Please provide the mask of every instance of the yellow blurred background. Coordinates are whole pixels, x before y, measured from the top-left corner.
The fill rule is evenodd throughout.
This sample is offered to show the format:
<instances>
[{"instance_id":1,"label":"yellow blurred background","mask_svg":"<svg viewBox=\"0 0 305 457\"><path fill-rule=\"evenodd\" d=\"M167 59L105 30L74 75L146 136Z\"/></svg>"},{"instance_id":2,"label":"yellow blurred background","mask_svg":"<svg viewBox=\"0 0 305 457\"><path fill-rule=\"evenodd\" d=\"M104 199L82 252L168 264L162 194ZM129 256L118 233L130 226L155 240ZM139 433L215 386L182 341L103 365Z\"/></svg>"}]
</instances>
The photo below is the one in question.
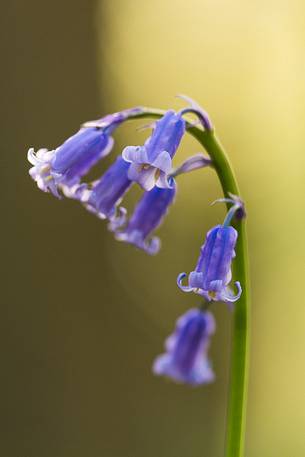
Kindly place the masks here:
<instances>
[{"instance_id":1,"label":"yellow blurred background","mask_svg":"<svg viewBox=\"0 0 305 457\"><path fill-rule=\"evenodd\" d=\"M300 1L263 1L175 0L145 2L138 0L44 2L15 0L3 5L1 30L3 51L7 59L1 75L3 118L1 167L4 208L2 268L3 344L0 456L9 457L221 457L223 453L229 364L231 316L224 305L213 306L218 327L210 350L217 378L214 384L194 390L152 377L151 362L162 351L164 338L171 332L177 316L198 302L198 298L180 293L175 284L176 274L194 267L205 232L224 217L224 208L208 205L222 194L214 172L205 170L181 177L177 201L159 232L163 243L161 254L152 258L112 239L104 224L72 201L59 201L38 191L28 176L27 147L56 147L75 131L80 123L126 107L142 104L162 108L180 108L184 104L173 96L182 92L197 100L209 113L232 160L247 207L252 285L251 357L245 457L300 457L305 455L305 359L303 279L304 272L305 108L305 3ZM135 130L143 121L123 126L116 136L116 153L126 144L141 144L148 133ZM176 163L201 149L193 138L184 139ZM127 197L127 205L130 209L139 193Z\"/></svg>"}]
</instances>

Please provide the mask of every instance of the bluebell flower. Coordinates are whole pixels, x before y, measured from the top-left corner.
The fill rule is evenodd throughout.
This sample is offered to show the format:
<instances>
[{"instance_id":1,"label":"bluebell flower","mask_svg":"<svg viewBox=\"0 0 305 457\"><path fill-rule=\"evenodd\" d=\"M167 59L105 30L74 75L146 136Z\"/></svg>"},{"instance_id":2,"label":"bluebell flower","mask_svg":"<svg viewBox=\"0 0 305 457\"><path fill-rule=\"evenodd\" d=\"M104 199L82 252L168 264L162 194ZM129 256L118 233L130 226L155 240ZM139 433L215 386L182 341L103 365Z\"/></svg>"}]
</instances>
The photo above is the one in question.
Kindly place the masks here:
<instances>
[{"instance_id":1,"label":"bluebell flower","mask_svg":"<svg viewBox=\"0 0 305 457\"><path fill-rule=\"evenodd\" d=\"M155 361L153 367L153 372L158 375L163 375L181 383L186 383L194 386L210 382L214 380L214 375L207 357L207 353L211 336L215 330L215 322L213 316L210 312L204 311L197 309L191 309L177 320L175 332L165 342L166 353L158 357Z\"/></svg>"},{"instance_id":2,"label":"bluebell flower","mask_svg":"<svg viewBox=\"0 0 305 457\"><path fill-rule=\"evenodd\" d=\"M83 176L87 174L92 167L101 159L109 154L113 146L113 139L111 135L114 129L118 126L125 120L141 111L140 107L124 111L106 116L98 121L88 122L76 133L55 150L40 149L35 153L34 149L30 148L28 152L28 159L33 166L29 172L32 178L36 181L39 188L44 191L53 193L57 197L61 198L58 190L61 186L72 187L78 184Z\"/></svg>"},{"instance_id":3,"label":"bluebell flower","mask_svg":"<svg viewBox=\"0 0 305 457\"><path fill-rule=\"evenodd\" d=\"M28 160L34 165L29 172L32 177L37 183L39 188L44 191L51 191L55 196L59 197L58 190L58 184L70 187L78 183L83 176L101 159L107 155L111 150L113 145L113 141L108 132L95 128L83 128L63 143L64 144L52 151L48 151L44 149L38 150L36 155L32 147L28 153Z\"/></svg>"},{"instance_id":4,"label":"bluebell flower","mask_svg":"<svg viewBox=\"0 0 305 457\"><path fill-rule=\"evenodd\" d=\"M238 233L232 226L218 225L210 230L207 234L205 242L201 249L201 251L197 265L194 271L189 274L188 282L188 286L182 286L182 279L187 276L184 272L177 277L177 282L180 289L186 292L194 291L202 296L209 301L223 301L229 303L237 301L240 297L242 290L239 282L234 283L238 290L236 296L228 286L232 278L231 266L232 260L235 256L235 246L237 239Z\"/></svg>"},{"instance_id":5,"label":"bluebell flower","mask_svg":"<svg viewBox=\"0 0 305 457\"><path fill-rule=\"evenodd\" d=\"M123 158L131 164L128 173L129 179L138 182L143 189L147 191L151 190L155 185L161 188L169 188L168 176L172 169L172 159L178 147L185 132L185 122L180 113L176 113L170 109L160 120L156 122L152 135L148 139L143 146L129 146L124 149L122 153Z\"/></svg>"},{"instance_id":6,"label":"bluebell flower","mask_svg":"<svg viewBox=\"0 0 305 457\"><path fill-rule=\"evenodd\" d=\"M115 230L125 222L126 216L126 210L119 207L121 200L132 184L132 182L128 177L129 165L120 155L100 179L94 183L91 189L85 185L81 185L77 188L73 188L73 197L78 199L84 203L87 209L95 214L102 219L108 219L110 222L110 229Z\"/></svg>"},{"instance_id":7,"label":"bluebell flower","mask_svg":"<svg viewBox=\"0 0 305 457\"><path fill-rule=\"evenodd\" d=\"M150 254L156 254L160 248L160 241L158 237L152 237L152 233L161 223L167 212L169 207L173 202L176 192L176 184L174 179L170 177L170 188L165 189L156 187L149 191L145 192L136 207L126 227L123 231L116 231L116 239L130 243Z\"/></svg>"}]
</instances>

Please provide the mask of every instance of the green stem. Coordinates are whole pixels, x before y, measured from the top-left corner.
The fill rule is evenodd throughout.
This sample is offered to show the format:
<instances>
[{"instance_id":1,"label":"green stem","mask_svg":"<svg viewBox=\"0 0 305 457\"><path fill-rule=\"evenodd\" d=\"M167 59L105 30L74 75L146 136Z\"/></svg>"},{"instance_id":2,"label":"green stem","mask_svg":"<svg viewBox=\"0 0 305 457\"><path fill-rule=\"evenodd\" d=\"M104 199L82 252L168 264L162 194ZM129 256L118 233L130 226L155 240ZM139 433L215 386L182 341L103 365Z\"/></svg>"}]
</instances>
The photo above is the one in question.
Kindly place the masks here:
<instances>
[{"instance_id":1,"label":"green stem","mask_svg":"<svg viewBox=\"0 0 305 457\"><path fill-rule=\"evenodd\" d=\"M234 304L230 383L226 436L226 457L243 457L245 430L248 369L249 327L249 287L248 264L248 249L245 223L245 219L235 219L233 225L239 233L236 248L236 258L234 262L234 277L239 280L243 289L242 297ZM231 165L227 156L222 146L215 135L214 131L205 131L188 123L188 132L198 140L207 152L212 160L214 168L220 181L224 193L224 197L229 198L231 193L237 196L240 196L238 185ZM151 117L159 118L164 114L163 111L147 108L145 108L142 114L135 116L136 118ZM228 209L230 208L230 203L227 203Z\"/></svg>"},{"instance_id":2,"label":"green stem","mask_svg":"<svg viewBox=\"0 0 305 457\"><path fill-rule=\"evenodd\" d=\"M226 453L226 457L242 457L244 452L244 447L248 374L249 323L249 293L248 252L245 219L239 220L235 218L234 225L239 234L236 249L236 259L234 263L234 277L239 280L242 286L243 290L241 297L234 305L231 363L229 401L227 418ZM230 192L240 197L238 186L230 163L223 148L217 139L213 132L204 132L198 129L195 131L192 127L191 132L205 148L212 160L217 174L220 180L225 198L228 197Z\"/></svg>"}]
</instances>

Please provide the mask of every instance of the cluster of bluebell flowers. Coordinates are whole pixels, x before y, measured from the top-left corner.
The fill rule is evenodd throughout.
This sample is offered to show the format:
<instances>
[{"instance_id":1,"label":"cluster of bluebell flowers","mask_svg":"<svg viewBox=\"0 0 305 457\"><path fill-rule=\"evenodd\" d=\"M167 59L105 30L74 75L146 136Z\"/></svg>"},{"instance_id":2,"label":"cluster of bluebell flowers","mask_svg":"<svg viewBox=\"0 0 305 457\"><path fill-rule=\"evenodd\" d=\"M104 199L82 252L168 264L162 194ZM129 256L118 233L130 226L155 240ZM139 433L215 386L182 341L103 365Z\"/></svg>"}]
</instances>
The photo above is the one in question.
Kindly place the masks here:
<instances>
[{"instance_id":1,"label":"cluster of bluebell flowers","mask_svg":"<svg viewBox=\"0 0 305 457\"><path fill-rule=\"evenodd\" d=\"M188 113L196 114L204 129L209 130L212 126L206 113L191 99L184 97L191 105L179 111L169 110L154 124L152 132L143 146L127 146L98 180L88 183L83 180L92 167L109 154L114 147L113 132L126 120L138 117L144 112L144 108L138 107L108 115L101 119L83 124L79 131L54 150L40 149L35 153L32 147L28 153L28 159L33 166L29 172L41 190L51 193L58 198L67 197L79 201L85 208L99 217L108 221L108 226L117 240L125 241L150 254L156 254L160 248L160 239L153 234L165 217L177 194L177 179L180 175L204 167L213 165L209 158L200 153L190 157L175 169L172 162L187 128L192 126L183 116ZM178 286L185 292L194 292L202 296L204 301L199 308L190 310L178 320L175 332L166 340L166 353L156 359L153 368L155 374L166 376L180 382L196 385L210 382L215 378L208 357L210 338L215 329L214 319L208 308L212 301L220 301L231 303L239 299L242 292L240 282L235 283L237 290L235 294L229 286L232 278L231 265L234 255L238 232L230 225L232 220L243 208L241 202L233 197L224 201L232 203L232 207L229 211L223 224L213 228L207 233L195 270L188 275L188 285L183 285L182 281L186 274L181 272L177 280ZM121 203L125 195L133 185L139 185L144 191L130 218Z\"/></svg>"}]
</instances>

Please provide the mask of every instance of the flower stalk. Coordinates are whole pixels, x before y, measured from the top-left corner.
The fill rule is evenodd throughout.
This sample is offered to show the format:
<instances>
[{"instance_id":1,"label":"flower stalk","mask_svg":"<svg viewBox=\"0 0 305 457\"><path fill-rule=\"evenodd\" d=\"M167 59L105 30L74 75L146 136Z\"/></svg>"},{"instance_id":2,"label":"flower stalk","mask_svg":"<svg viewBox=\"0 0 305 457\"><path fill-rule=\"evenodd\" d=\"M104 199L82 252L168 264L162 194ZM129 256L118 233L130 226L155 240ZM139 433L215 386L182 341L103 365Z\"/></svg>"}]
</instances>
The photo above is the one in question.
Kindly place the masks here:
<instances>
[{"instance_id":1,"label":"flower stalk","mask_svg":"<svg viewBox=\"0 0 305 457\"><path fill-rule=\"evenodd\" d=\"M243 288L243 293L238 301L234 304L232 335L231 363L229 399L227 418L226 439L226 457L242 457L244 452L247 391L248 382L249 322L249 274L247 237L245 223L245 218L240 219L234 218L232 224L239 234L236 247L236 257L233 270L235 278L239 278ZM213 132L202 132L198 129L192 128L192 133L205 148L211 158L222 187L225 198L230 198L230 193L240 197L238 185L231 165L227 156L222 146ZM231 204L227 202L228 210Z\"/></svg>"},{"instance_id":2,"label":"flower stalk","mask_svg":"<svg viewBox=\"0 0 305 457\"><path fill-rule=\"evenodd\" d=\"M32 148L28 151L28 159L33 166L29 172L41 190L52 193L60 199L63 195L77 200L101 218L109 221L109 229L114 232L117 239L133 244L152 255L159 250L159 240L151 234L161 223L174 199L176 191L175 177L199 168L210 166L216 170L225 197L216 201L226 203L228 210L224 223L212 228L207 234L195 270L189 273L187 287L182 284L185 273L179 275L177 281L179 287L185 292L194 292L202 296L208 303L222 301L228 303L236 302L233 309L232 344L230 386L227 418L226 457L243 457L244 446L248 367L249 325L248 321L249 303L248 257L245 223L245 211L231 164L215 133L208 115L197 103L185 96L180 96L191 105L177 113L173 110L165 111L139 107L106 116L101 119L83 124L80 130L52 152L41 148L36 154ZM194 385L204 384L213 380L213 373L210 367L207 353L210 337L214 331L213 317L206 309L207 303L199 309L191 310L179 319L174 333L166 342L165 353L157 358L154 367L155 374L167 376L176 381ZM81 180L97 162L111 151L113 144L112 132L125 121L148 117L158 119L151 135L142 146L128 146L98 181L87 184ZM172 161L185 131L195 137L208 153L208 158L201 153L189 158L176 169L172 170ZM135 181L145 190L132 215L128 220L126 210L119 206L122 198ZM185 120L183 116L190 114L197 115L196 123ZM235 296L228 284L236 278L235 284L238 290ZM234 258L232 278L231 264Z\"/></svg>"},{"instance_id":3,"label":"flower stalk","mask_svg":"<svg viewBox=\"0 0 305 457\"><path fill-rule=\"evenodd\" d=\"M233 267L233 274L241 283L243 290L241 297L234 305L232 329L232 342L230 372L230 381L226 432L226 457L242 457L244 452L246 409L248 377L249 354L249 279L248 250L245 218L233 217L232 226L238 231L238 238L236 246L236 257ZM240 198L237 181L227 154L217 138L213 129L204 130L189 123L186 130L204 147L210 158L221 184L224 196L229 211L232 204L232 194ZM158 118L165 113L160 110L145 108L141 114L137 114L134 118L145 118L149 117Z\"/></svg>"}]
</instances>

